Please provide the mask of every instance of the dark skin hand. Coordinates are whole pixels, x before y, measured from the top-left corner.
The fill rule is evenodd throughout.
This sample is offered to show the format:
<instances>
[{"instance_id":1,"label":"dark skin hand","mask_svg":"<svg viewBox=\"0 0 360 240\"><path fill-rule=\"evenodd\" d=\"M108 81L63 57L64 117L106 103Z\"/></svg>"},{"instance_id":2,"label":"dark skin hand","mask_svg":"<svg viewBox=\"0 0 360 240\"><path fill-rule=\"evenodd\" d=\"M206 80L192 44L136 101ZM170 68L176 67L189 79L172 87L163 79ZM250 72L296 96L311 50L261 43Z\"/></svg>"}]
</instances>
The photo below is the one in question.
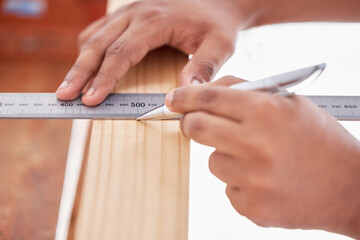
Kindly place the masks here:
<instances>
[{"instance_id":1,"label":"dark skin hand","mask_svg":"<svg viewBox=\"0 0 360 240\"><path fill-rule=\"evenodd\" d=\"M82 100L87 105L93 106L101 103L111 91L119 80L126 74L130 67L135 65L142 60L147 53L151 50L164 45L168 45L178 49L187 54L195 54L181 73L181 84L185 85L194 82L205 82L210 80L222 65L233 53L237 32L241 26L242 20L240 14L233 7L237 0L222 1L218 0L197 0L171 1L158 0L137 2L119 9L114 13L99 20L88 27L80 36L80 54L73 67L67 75L63 84L57 91L57 97L64 100L75 99L89 83L89 88Z\"/></svg>"},{"instance_id":2,"label":"dark skin hand","mask_svg":"<svg viewBox=\"0 0 360 240\"><path fill-rule=\"evenodd\" d=\"M81 92L87 93L82 98L84 104L91 106L101 103L112 90L117 82L126 74L130 67L140 62L149 51L158 47L166 45L173 47L187 54L194 54L192 58L182 71L180 78L180 84L203 83L211 80L214 75L224 63L233 53L236 40L237 32L251 27L274 23L308 21L360 21L360 0L225 0L183 0L179 1L171 0L142 0L118 9L115 13L104 17L95 22L82 32L79 38L80 53L75 63L56 93L58 98L64 100L71 100L77 98Z\"/></svg>"},{"instance_id":3,"label":"dark skin hand","mask_svg":"<svg viewBox=\"0 0 360 240\"><path fill-rule=\"evenodd\" d=\"M185 86L169 93L166 99L167 106L173 111L185 113L181 123L183 133L197 142L217 148L209 162L211 172L227 184L226 192L236 211L262 226L272 226L288 228L320 229L360 238L360 143L331 117L305 98L298 96L283 98L262 92L233 90L225 87L241 80L231 77L227 77L213 83L200 86ZM85 29L79 37L80 55L57 91L57 97L63 100L71 100L77 98L81 92L85 93L82 99L85 104L91 106L101 103L131 67L137 64L151 50L164 45L168 45L193 56L180 74L181 85L208 82L233 53L238 31L267 24L310 21L337 21L341 22L360 21L360 0L171 0L143 0L118 9L115 13L100 19Z\"/></svg>"},{"instance_id":4,"label":"dark skin hand","mask_svg":"<svg viewBox=\"0 0 360 240\"><path fill-rule=\"evenodd\" d=\"M321 110L308 99L300 96L282 97L272 95L264 92L235 90L224 87L241 80L231 77L226 77L210 84L181 87L167 94L166 104L171 111L187 113L181 118L181 128L184 135L202 144L216 148L215 152L210 156L209 163L210 170L214 175L227 184L226 193L233 206L240 214L245 216L260 226L311 229L320 229L360 238L360 143L331 116Z\"/></svg>"}]
</instances>

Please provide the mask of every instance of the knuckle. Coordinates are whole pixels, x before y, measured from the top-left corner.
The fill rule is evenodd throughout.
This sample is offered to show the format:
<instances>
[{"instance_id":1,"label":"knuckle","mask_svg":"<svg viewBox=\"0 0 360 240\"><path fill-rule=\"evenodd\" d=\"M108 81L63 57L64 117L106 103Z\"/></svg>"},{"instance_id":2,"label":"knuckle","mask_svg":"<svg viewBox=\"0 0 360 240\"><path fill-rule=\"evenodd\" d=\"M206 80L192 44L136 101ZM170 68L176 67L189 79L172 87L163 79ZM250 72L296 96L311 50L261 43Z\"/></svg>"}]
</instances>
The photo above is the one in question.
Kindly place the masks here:
<instances>
[{"instance_id":1,"label":"knuckle","mask_svg":"<svg viewBox=\"0 0 360 240\"><path fill-rule=\"evenodd\" d=\"M247 184L257 196L264 196L268 195L268 193L272 191L273 188L271 179L266 178L266 174L263 174L263 175L259 177L258 175L249 175L246 179Z\"/></svg>"},{"instance_id":2,"label":"knuckle","mask_svg":"<svg viewBox=\"0 0 360 240\"><path fill-rule=\"evenodd\" d=\"M272 96L268 94L265 95L267 96L263 98L262 104L263 108L272 112L276 111L277 113L281 108L279 102L280 101L277 101L276 97Z\"/></svg>"},{"instance_id":3,"label":"knuckle","mask_svg":"<svg viewBox=\"0 0 360 240\"><path fill-rule=\"evenodd\" d=\"M106 87L112 87L117 83L118 79L115 75L106 73L102 71L99 71L96 77L96 81L98 85L103 85L106 81Z\"/></svg>"},{"instance_id":4,"label":"knuckle","mask_svg":"<svg viewBox=\"0 0 360 240\"><path fill-rule=\"evenodd\" d=\"M216 69L217 64L218 65L216 60L201 60L198 64L198 69L202 77L206 79L210 79L214 74Z\"/></svg>"},{"instance_id":5,"label":"knuckle","mask_svg":"<svg viewBox=\"0 0 360 240\"><path fill-rule=\"evenodd\" d=\"M93 36L84 43L83 46L84 49L95 49L102 48L104 46L105 42L104 38L101 36Z\"/></svg>"},{"instance_id":6,"label":"knuckle","mask_svg":"<svg viewBox=\"0 0 360 240\"><path fill-rule=\"evenodd\" d=\"M122 60L118 63L120 64L120 68L124 69L128 69L129 67L133 66L139 62L146 54L148 50L146 43L141 46L139 46L135 43L129 44L125 41L120 41L122 42L116 42L111 45L107 50L106 53L106 57L113 58L121 59Z\"/></svg>"},{"instance_id":7,"label":"knuckle","mask_svg":"<svg viewBox=\"0 0 360 240\"><path fill-rule=\"evenodd\" d=\"M155 7L152 7L143 12L140 16L141 19L145 20L160 19L165 18L165 13L167 12L163 10L162 7L158 6L153 6Z\"/></svg>"},{"instance_id":8,"label":"knuckle","mask_svg":"<svg viewBox=\"0 0 360 240\"><path fill-rule=\"evenodd\" d=\"M107 49L106 54L108 56L116 56L122 54L127 54L128 44L122 41L123 42L118 42L114 43Z\"/></svg>"},{"instance_id":9,"label":"knuckle","mask_svg":"<svg viewBox=\"0 0 360 240\"><path fill-rule=\"evenodd\" d=\"M253 222L259 226L264 226L266 225L262 224L263 220L267 217L263 206L257 203L252 203L247 205L246 214L245 214L247 218L248 218Z\"/></svg>"},{"instance_id":10,"label":"knuckle","mask_svg":"<svg viewBox=\"0 0 360 240\"><path fill-rule=\"evenodd\" d=\"M245 216L255 223L262 223L267 217L267 205L265 201L260 201L248 192L245 194L247 194L242 203L243 205L243 215Z\"/></svg>"},{"instance_id":11,"label":"knuckle","mask_svg":"<svg viewBox=\"0 0 360 240\"><path fill-rule=\"evenodd\" d=\"M80 64L79 63L75 63L73 67L71 68L71 72L74 73L82 75L80 74L82 74L86 76L92 76L94 73L94 71L88 68L84 67Z\"/></svg>"},{"instance_id":12,"label":"knuckle","mask_svg":"<svg viewBox=\"0 0 360 240\"><path fill-rule=\"evenodd\" d=\"M226 194L229 199L231 200L236 197L235 196L235 195L240 193L241 191L242 190L238 187L227 185L225 191Z\"/></svg>"},{"instance_id":13,"label":"knuckle","mask_svg":"<svg viewBox=\"0 0 360 240\"><path fill-rule=\"evenodd\" d=\"M103 84L105 77L105 73L103 71L99 71L96 75L96 77L95 77L93 82L95 83L93 84L97 86L95 87L101 86Z\"/></svg>"},{"instance_id":14,"label":"knuckle","mask_svg":"<svg viewBox=\"0 0 360 240\"><path fill-rule=\"evenodd\" d=\"M226 190L226 194L235 210L241 214L241 215L245 216L253 222L259 226L266 227L270 226L267 224L269 217L267 206L268 208L268 206L259 201L252 196L247 193L241 193L241 189L239 187L227 185ZM241 198L241 201L239 201L239 197L238 199L239 194L246 195Z\"/></svg>"},{"instance_id":15,"label":"knuckle","mask_svg":"<svg viewBox=\"0 0 360 240\"><path fill-rule=\"evenodd\" d=\"M269 223L273 222L271 219L272 217L270 205L265 202L264 201L260 202L251 198L251 202L247 204L246 203L246 208L244 211L244 215L254 223L259 226L262 227L269 227L272 225Z\"/></svg>"},{"instance_id":16,"label":"knuckle","mask_svg":"<svg viewBox=\"0 0 360 240\"><path fill-rule=\"evenodd\" d=\"M256 116L258 117L262 117L266 116L267 117L276 116L276 114L280 112L281 107L279 101L273 96L269 94L265 93L261 93L261 95L259 94L257 99L255 101L255 106L254 106L256 110L254 111Z\"/></svg>"},{"instance_id":17,"label":"knuckle","mask_svg":"<svg viewBox=\"0 0 360 240\"><path fill-rule=\"evenodd\" d=\"M266 167L265 169L273 168L276 163L278 160L278 156L279 152L278 149L275 149L273 143L273 139L267 137L262 134L258 135L249 136L246 141L240 141L236 143L242 146L247 150L245 151L251 152L256 160L256 163L261 164L261 166ZM258 145L262 147L259 149ZM266 122L268 118L265 118Z\"/></svg>"},{"instance_id":18,"label":"knuckle","mask_svg":"<svg viewBox=\"0 0 360 240\"><path fill-rule=\"evenodd\" d=\"M206 109L210 108L214 106L214 104L218 99L219 98L218 93L215 89L209 88L204 88L200 93L198 96L198 103L200 108L202 109Z\"/></svg>"},{"instance_id":19,"label":"knuckle","mask_svg":"<svg viewBox=\"0 0 360 240\"><path fill-rule=\"evenodd\" d=\"M209 168L210 172L214 174L215 176L218 168L219 161L221 161L221 159L222 155L216 151L212 153L209 158Z\"/></svg>"},{"instance_id":20,"label":"knuckle","mask_svg":"<svg viewBox=\"0 0 360 240\"><path fill-rule=\"evenodd\" d=\"M189 20L185 20L181 22L176 22L176 21L172 24L171 25L171 29L172 35L177 37L174 37L170 38L169 43L172 46L182 50L186 53L189 54L194 54L199 47L203 41L205 36L205 27L204 25L194 26L194 22L193 22Z\"/></svg>"},{"instance_id":21,"label":"knuckle","mask_svg":"<svg viewBox=\"0 0 360 240\"><path fill-rule=\"evenodd\" d=\"M185 115L183 124L184 128L184 131L188 137L194 138L196 140L202 139L201 138L203 134L206 129L205 125L204 116L206 114L199 112L193 112Z\"/></svg>"}]
</instances>

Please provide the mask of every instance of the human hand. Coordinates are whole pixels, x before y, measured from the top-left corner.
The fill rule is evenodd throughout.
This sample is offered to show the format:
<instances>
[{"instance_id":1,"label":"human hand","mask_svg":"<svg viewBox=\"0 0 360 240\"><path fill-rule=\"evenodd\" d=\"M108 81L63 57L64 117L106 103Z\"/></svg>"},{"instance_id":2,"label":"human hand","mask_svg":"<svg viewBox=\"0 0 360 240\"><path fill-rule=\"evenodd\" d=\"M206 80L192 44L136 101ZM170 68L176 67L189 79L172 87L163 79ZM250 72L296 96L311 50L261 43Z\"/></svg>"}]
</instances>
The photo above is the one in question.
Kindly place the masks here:
<instances>
[{"instance_id":1,"label":"human hand","mask_svg":"<svg viewBox=\"0 0 360 240\"><path fill-rule=\"evenodd\" d=\"M176 48L187 54L194 54L192 58L182 71L180 79L182 85L189 84L193 81L205 82L210 80L222 65L233 53L237 32L241 28L245 28L248 21L245 12L246 6L238 0L196 0L171 1L161 0L146 0L136 2L121 8L111 15L103 17L92 24L82 32L79 39L80 53L74 65L57 91L57 98L64 100L70 100L78 97L82 91L87 91L82 99L85 104L90 106L100 104L111 91L115 85L127 72L129 68L140 62L149 51L161 46L166 45Z\"/></svg>"},{"instance_id":2,"label":"human hand","mask_svg":"<svg viewBox=\"0 0 360 240\"><path fill-rule=\"evenodd\" d=\"M224 86L212 86L212 83L199 86L187 86L179 88L169 93L166 98L166 104L170 110L185 113L181 121L181 127L184 135L202 144L217 148L208 161L210 169L214 175L227 184L226 192L234 208L240 213L259 225L289 228L320 229L360 238L360 143L340 125L336 120L307 99L301 96L281 97L258 91L243 91L231 89ZM227 77L215 82L217 84L231 85L238 79Z\"/></svg>"}]
</instances>

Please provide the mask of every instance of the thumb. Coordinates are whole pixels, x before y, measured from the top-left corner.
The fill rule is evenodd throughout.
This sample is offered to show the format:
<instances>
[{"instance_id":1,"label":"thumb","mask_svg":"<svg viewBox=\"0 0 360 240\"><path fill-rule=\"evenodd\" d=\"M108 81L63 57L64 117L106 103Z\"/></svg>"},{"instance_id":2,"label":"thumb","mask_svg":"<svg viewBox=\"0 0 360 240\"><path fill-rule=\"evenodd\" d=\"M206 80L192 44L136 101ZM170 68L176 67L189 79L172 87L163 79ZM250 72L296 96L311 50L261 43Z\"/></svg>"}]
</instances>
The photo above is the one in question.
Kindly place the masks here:
<instances>
[{"instance_id":1,"label":"thumb","mask_svg":"<svg viewBox=\"0 0 360 240\"><path fill-rule=\"evenodd\" d=\"M232 55L234 51L235 42L236 38L230 38L215 36L208 36L204 40L188 63L185 66L181 73L180 78L180 85L182 86L192 84L196 84L208 82L213 78L220 68L228 59Z\"/></svg>"}]
</instances>

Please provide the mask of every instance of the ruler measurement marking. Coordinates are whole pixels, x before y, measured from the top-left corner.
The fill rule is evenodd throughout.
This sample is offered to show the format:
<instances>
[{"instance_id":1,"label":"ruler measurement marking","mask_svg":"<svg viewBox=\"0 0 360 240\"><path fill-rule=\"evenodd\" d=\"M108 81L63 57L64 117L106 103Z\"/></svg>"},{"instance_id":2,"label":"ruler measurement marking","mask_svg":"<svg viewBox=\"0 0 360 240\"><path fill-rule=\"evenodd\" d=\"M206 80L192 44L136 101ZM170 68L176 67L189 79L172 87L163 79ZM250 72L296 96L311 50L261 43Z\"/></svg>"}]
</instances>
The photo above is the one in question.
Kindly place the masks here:
<instances>
[{"instance_id":1,"label":"ruler measurement marking","mask_svg":"<svg viewBox=\"0 0 360 240\"><path fill-rule=\"evenodd\" d=\"M90 107L86 106L82 103L80 98L72 101L61 101L56 98L55 94L51 93L0 93L0 118L88 118L92 119L96 118L111 119L133 119L150 110L164 104L164 100L165 94L112 94L102 103L95 107ZM339 119L346 120L360 120L360 97L352 96L306 96L325 111Z\"/></svg>"}]
</instances>

